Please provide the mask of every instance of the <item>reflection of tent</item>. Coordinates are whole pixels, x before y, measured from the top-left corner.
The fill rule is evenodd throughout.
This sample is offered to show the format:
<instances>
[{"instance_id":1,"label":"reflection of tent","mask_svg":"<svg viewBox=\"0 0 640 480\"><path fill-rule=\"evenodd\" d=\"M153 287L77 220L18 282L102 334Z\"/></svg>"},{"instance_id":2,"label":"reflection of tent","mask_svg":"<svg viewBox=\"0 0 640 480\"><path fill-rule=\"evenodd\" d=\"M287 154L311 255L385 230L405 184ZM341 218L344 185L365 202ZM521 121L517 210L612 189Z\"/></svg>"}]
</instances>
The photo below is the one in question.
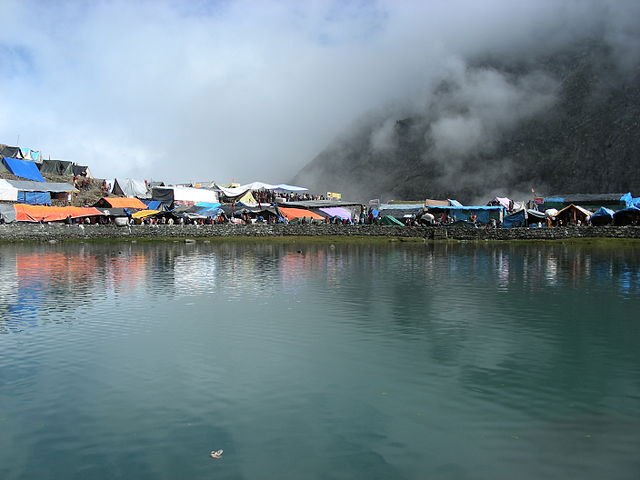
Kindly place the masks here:
<instances>
[{"instance_id":1,"label":"reflection of tent","mask_svg":"<svg viewBox=\"0 0 640 480\"><path fill-rule=\"evenodd\" d=\"M4 163L11 173L19 177L40 182L44 182L46 181L38 169L36 164L32 161L22 160L15 158L3 157Z\"/></svg>"},{"instance_id":2,"label":"reflection of tent","mask_svg":"<svg viewBox=\"0 0 640 480\"><path fill-rule=\"evenodd\" d=\"M129 197L149 198L148 191L146 184L143 180L139 180L128 178L116 178L113 182L111 193L118 195L123 195Z\"/></svg>"},{"instance_id":3,"label":"reflection of tent","mask_svg":"<svg viewBox=\"0 0 640 480\"><path fill-rule=\"evenodd\" d=\"M44 221L44 222L65 220L70 217L77 218L91 216L99 216L104 215L95 208L77 207L56 207L40 206L20 204L14 204L17 221L36 222Z\"/></svg>"},{"instance_id":4,"label":"reflection of tent","mask_svg":"<svg viewBox=\"0 0 640 480\"><path fill-rule=\"evenodd\" d=\"M67 176L73 176L73 166L72 162L68 161L56 160L43 160L43 161L39 168L41 173L52 175Z\"/></svg>"},{"instance_id":5,"label":"reflection of tent","mask_svg":"<svg viewBox=\"0 0 640 480\"><path fill-rule=\"evenodd\" d=\"M391 215L386 215L382 217L381 222L382 224L387 225L395 225L404 226L404 224Z\"/></svg>"},{"instance_id":6,"label":"reflection of tent","mask_svg":"<svg viewBox=\"0 0 640 480\"><path fill-rule=\"evenodd\" d=\"M591 217L591 224L597 226L601 226L611 224L613 220L614 211L605 207L600 207Z\"/></svg>"},{"instance_id":7,"label":"reflection of tent","mask_svg":"<svg viewBox=\"0 0 640 480\"><path fill-rule=\"evenodd\" d=\"M289 221L296 219L303 218L309 218L319 220L324 220L324 217L314 212L308 210L296 208L292 208L278 207L278 210L283 217L284 217Z\"/></svg>"},{"instance_id":8,"label":"reflection of tent","mask_svg":"<svg viewBox=\"0 0 640 480\"><path fill-rule=\"evenodd\" d=\"M147 205L140 200L136 198L132 198L128 197L127 198L117 197L103 197L94 205L98 207L111 208L125 208L145 210L147 209Z\"/></svg>"}]
</instances>

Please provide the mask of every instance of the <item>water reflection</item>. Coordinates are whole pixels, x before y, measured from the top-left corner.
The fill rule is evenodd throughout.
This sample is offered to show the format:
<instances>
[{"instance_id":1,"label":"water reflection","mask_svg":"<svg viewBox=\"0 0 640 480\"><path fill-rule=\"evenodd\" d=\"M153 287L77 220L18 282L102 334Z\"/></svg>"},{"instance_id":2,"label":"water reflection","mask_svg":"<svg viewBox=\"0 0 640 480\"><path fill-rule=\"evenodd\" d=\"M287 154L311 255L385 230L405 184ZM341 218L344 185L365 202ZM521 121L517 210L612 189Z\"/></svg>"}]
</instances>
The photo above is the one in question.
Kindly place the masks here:
<instances>
[{"instance_id":1,"label":"water reflection","mask_svg":"<svg viewBox=\"0 0 640 480\"><path fill-rule=\"evenodd\" d=\"M328 472L347 478L585 478L627 477L637 469L640 393L640 294L640 250L633 248L570 247L562 245L423 244L169 243L7 245L0 247L0 339L0 478L83 478L165 478L260 478L266 470L279 478L320 478ZM224 448L225 460L214 466L206 455L213 449Z\"/></svg>"},{"instance_id":2,"label":"water reflection","mask_svg":"<svg viewBox=\"0 0 640 480\"><path fill-rule=\"evenodd\" d=\"M565 293L580 290L584 304L597 304L597 295L603 290L612 291L622 299L640 293L640 254L636 248L604 248L555 245L423 245L417 246L353 245L205 244L187 244L171 242L158 244L82 244L27 246L3 246L0 259L1 285L0 291L1 333L17 331L42 323L48 313L59 313L76 309L96 299L147 291L157 296L188 297L198 295L218 295L227 298L268 295L279 289L293 296L309 284L328 291L342 302L352 302L367 312L382 307L405 326L420 319L419 310L441 311L451 313L480 308L489 298L478 301L479 296L511 295L513 303L534 297L543 315L558 302L556 291ZM457 327L450 322L451 315L447 315L449 330ZM465 291L470 284L474 285L474 292Z\"/></svg>"}]
</instances>

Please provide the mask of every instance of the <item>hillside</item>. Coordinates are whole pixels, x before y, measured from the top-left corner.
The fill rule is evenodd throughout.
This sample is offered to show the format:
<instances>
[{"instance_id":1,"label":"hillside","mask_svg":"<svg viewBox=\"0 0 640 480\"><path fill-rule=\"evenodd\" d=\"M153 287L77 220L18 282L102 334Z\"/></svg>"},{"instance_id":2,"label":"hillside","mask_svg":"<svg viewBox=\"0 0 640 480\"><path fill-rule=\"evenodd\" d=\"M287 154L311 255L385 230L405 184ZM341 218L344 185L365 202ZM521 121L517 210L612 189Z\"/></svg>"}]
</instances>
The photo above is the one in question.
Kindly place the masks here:
<instances>
[{"instance_id":1,"label":"hillside","mask_svg":"<svg viewBox=\"0 0 640 480\"><path fill-rule=\"evenodd\" d=\"M467 62L463 72L444 74L424 105L405 117L391 117L383 112L376 112L360 120L353 129L337 139L298 173L291 182L310 186L318 191L343 191L349 199L367 200L371 198L394 199L455 198L463 202L480 201L495 194L504 194L524 199L534 187L538 193L594 193L630 191L640 194L640 65L628 57L621 60L604 41L591 40L533 57L514 55L510 58L475 58Z\"/></svg>"}]
</instances>

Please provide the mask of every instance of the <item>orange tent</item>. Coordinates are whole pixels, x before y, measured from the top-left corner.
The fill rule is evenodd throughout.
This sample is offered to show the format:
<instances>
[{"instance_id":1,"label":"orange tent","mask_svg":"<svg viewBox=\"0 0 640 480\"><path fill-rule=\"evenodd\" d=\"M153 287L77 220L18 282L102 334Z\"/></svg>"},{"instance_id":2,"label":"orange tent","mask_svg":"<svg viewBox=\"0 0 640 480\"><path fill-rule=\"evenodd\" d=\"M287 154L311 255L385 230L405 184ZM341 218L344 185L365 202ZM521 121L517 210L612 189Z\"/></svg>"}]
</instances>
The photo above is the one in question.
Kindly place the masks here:
<instances>
[{"instance_id":1,"label":"orange tent","mask_svg":"<svg viewBox=\"0 0 640 480\"><path fill-rule=\"evenodd\" d=\"M107 203L110 207L115 208L120 208L143 209L147 209L147 205L140 200L136 198L109 197L104 197L102 200Z\"/></svg>"},{"instance_id":2,"label":"orange tent","mask_svg":"<svg viewBox=\"0 0 640 480\"><path fill-rule=\"evenodd\" d=\"M57 207L41 206L22 204L15 204L16 221L37 222L44 221L44 222L64 220L69 217L74 218L92 216L99 216L104 215L100 211L92 207Z\"/></svg>"},{"instance_id":3,"label":"orange tent","mask_svg":"<svg viewBox=\"0 0 640 480\"><path fill-rule=\"evenodd\" d=\"M297 218L309 218L319 220L324 220L324 217L314 212L305 209L295 208L278 207L279 212L286 218L290 221Z\"/></svg>"}]
</instances>

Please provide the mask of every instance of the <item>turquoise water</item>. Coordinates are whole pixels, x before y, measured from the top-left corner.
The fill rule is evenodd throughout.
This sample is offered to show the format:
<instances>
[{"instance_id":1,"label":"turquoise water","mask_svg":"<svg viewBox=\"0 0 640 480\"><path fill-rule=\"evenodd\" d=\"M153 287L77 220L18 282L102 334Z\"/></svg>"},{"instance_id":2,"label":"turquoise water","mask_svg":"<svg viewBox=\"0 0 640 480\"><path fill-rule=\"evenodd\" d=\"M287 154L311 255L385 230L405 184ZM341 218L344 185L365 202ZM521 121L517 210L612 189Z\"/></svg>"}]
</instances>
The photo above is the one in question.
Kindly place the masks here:
<instances>
[{"instance_id":1,"label":"turquoise water","mask_svg":"<svg viewBox=\"0 0 640 480\"><path fill-rule=\"evenodd\" d=\"M546 245L264 244L166 243L142 244L0 245L0 479L425 479L638 479L640 468L640 249ZM225 449L221 460L207 455L214 449Z\"/></svg>"}]
</instances>

